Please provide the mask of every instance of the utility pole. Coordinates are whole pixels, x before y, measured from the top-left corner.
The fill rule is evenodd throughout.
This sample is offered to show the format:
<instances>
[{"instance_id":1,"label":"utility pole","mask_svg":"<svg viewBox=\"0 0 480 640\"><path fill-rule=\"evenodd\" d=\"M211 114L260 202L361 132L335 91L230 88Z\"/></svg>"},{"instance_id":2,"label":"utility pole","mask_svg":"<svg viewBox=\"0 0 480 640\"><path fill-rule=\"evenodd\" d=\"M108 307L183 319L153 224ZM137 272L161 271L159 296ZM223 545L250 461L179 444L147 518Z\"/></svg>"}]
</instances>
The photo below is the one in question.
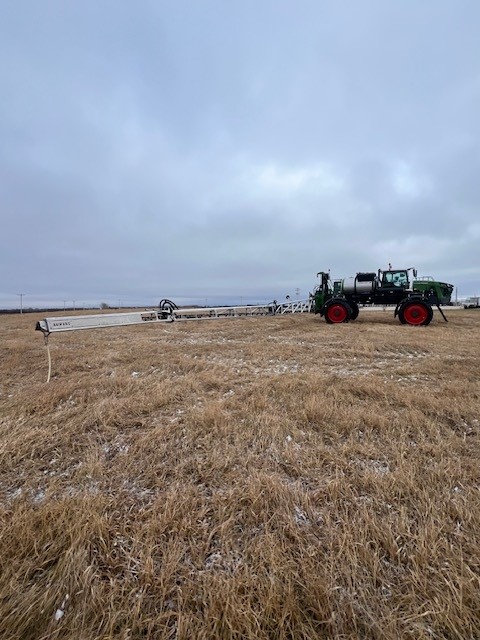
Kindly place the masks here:
<instances>
[{"instance_id":1,"label":"utility pole","mask_svg":"<svg viewBox=\"0 0 480 640\"><path fill-rule=\"evenodd\" d=\"M23 312L23 297L27 294L23 293L20 293L15 295L18 295L20 298L20 314L24 313Z\"/></svg>"},{"instance_id":2,"label":"utility pole","mask_svg":"<svg viewBox=\"0 0 480 640\"><path fill-rule=\"evenodd\" d=\"M64 302L64 311L66 311L66 300L62 301Z\"/></svg>"},{"instance_id":3,"label":"utility pole","mask_svg":"<svg viewBox=\"0 0 480 640\"><path fill-rule=\"evenodd\" d=\"M74 299L73 301L73 308L74 312L76 308L75 304L76 306L76 302Z\"/></svg>"}]
</instances>

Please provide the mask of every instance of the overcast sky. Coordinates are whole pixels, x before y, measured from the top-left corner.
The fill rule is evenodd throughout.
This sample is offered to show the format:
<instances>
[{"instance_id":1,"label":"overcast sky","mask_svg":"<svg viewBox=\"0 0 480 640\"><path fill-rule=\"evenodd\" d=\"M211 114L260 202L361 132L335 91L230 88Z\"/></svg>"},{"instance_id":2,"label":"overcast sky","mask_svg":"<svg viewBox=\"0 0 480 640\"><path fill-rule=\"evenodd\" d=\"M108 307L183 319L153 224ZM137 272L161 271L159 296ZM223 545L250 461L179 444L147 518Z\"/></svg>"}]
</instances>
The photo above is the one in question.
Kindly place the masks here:
<instances>
[{"instance_id":1,"label":"overcast sky","mask_svg":"<svg viewBox=\"0 0 480 640\"><path fill-rule=\"evenodd\" d=\"M26 293L24 305L71 302L152 303L166 296L178 302L264 301L313 290L317 271L330 269L336 278L389 265L418 268L419 273L458 285L458 296L480 294L480 2L476 0L228 0L44 1L0 0L0 307L18 305L17 293Z\"/></svg>"}]
</instances>

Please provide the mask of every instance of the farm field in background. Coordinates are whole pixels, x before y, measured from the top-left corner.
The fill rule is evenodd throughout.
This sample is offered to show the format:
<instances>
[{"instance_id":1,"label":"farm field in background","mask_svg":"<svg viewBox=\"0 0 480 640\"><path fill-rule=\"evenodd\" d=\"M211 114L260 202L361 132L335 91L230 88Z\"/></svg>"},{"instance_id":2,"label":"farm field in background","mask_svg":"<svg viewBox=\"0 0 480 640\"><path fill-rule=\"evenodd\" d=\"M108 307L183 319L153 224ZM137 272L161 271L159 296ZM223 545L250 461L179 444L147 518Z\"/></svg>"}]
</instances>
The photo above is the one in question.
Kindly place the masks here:
<instances>
[{"instance_id":1,"label":"farm field in background","mask_svg":"<svg viewBox=\"0 0 480 640\"><path fill-rule=\"evenodd\" d=\"M302 640L319 638L456 639L480 638L480 380L480 312L445 308L448 325L436 313L430 327L402 326L393 317L393 311L361 311L357 322L330 326L313 315L184 322L51 335L52 381L46 385L47 361L42 335L33 328L42 315L0 316L3 355L0 364L0 562L0 637L5 640L267 639Z\"/></svg>"}]
</instances>

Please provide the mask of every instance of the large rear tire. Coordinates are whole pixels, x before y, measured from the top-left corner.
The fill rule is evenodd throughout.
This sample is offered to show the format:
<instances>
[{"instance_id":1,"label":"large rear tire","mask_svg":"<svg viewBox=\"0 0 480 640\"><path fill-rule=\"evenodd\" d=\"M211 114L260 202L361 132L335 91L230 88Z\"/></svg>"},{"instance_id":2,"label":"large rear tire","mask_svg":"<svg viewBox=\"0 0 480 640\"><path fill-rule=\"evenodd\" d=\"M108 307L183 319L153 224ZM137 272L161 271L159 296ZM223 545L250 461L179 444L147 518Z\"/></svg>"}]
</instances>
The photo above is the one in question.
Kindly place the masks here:
<instances>
[{"instance_id":1,"label":"large rear tire","mask_svg":"<svg viewBox=\"0 0 480 640\"><path fill-rule=\"evenodd\" d=\"M352 311L350 307L346 302L340 301L335 301L327 306L325 313L325 319L327 323L332 324L347 322L350 319Z\"/></svg>"},{"instance_id":2,"label":"large rear tire","mask_svg":"<svg viewBox=\"0 0 480 640\"><path fill-rule=\"evenodd\" d=\"M404 303L399 310L398 316L401 323L413 326L427 326L431 321L433 317L433 311L431 305L424 301L418 300L414 300L409 302Z\"/></svg>"}]
</instances>

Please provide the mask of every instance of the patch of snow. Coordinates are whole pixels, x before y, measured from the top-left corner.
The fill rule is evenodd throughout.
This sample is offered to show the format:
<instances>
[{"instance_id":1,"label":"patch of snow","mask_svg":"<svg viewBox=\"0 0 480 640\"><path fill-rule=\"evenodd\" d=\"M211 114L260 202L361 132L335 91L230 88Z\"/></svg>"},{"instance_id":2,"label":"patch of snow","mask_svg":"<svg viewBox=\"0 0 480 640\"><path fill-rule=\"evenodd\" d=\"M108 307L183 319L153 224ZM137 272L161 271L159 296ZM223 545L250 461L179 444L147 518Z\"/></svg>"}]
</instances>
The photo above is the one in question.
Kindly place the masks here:
<instances>
[{"instance_id":1,"label":"patch of snow","mask_svg":"<svg viewBox=\"0 0 480 640\"><path fill-rule=\"evenodd\" d=\"M20 487L8 492L6 496L8 500L14 500L18 498L22 495L23 491L24 490Z\"/></svg>"},{"instance_id":2,"label":"patch of snow","mask_svg":"<svg viewBox=\"0 0 480 640\"><path fill-rule=\"evenodd\" d=\"M356 462L362 469L366 471L370 471L378 475L383 475L387 474L391 472L388 462L380 460L357 460Z\"/></svg>"},{"instance_id":3,"label":"patch of snow","mask_svg":"<svg viewBox=\"0 0 480 640\"><path fill-rule=\"evenodd\" d=\"M64 616L66 607L68 603L70 597L67 593L60 606L56 611L54 617L55 617L55 621L58 621Z\"/></svg>"},{"instance_id":4,"label":"patch of snow","mask_svg":"<svg viewBox=\"0 0 480 640\"><path fill-rule=\"evenodd\" d=\"M38 504L42 503L45 498L45 492L43 489L39 489L33 496L32 500L34 504Z\"/></svg>"},{"instance_id":5,"label":"patch of snow","mask_svg":"<svg viewBox=\"0 0 480 640\"><path fill-rule=\"evenodd\" d=\"M236 570L241 563L241 558L239 554L235 553L228 553L223 555L219 552L212 552L205 560L205 570L208 571L214 571L213 570L230 572L231 573Z\"/></svg>"},{"instance_id":6,"label":"patch of snow","mask_svg":"<svg viewBox=\"0 0 480 640\"><path fill-rule=\"evenodd\" d=\"M295 505L294 510L294 517L296 524L302 526L311 524L311 523L305 512L299 507Z\"/></svg>"}]
</instances>

